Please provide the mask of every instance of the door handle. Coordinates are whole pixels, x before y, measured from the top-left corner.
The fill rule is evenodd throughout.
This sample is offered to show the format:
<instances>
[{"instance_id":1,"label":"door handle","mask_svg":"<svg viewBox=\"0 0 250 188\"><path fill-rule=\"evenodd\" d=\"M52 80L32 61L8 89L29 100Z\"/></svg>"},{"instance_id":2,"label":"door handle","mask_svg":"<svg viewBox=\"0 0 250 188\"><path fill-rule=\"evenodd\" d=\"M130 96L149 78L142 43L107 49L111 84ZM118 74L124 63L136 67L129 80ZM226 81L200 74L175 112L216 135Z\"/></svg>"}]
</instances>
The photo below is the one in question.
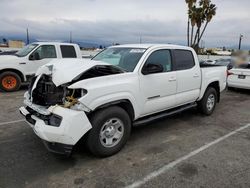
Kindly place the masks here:
<instances>
[{"instance_id":1,"label":"door handle","mask_svg":"<svg viewBox=\"0 0 250 188\"><path fill-rule=\"evenodd\" d=\"M198 78L200 76L198 74L194 74L193 76L194 78Z\"/></svg>"},{"instance_id":2,"label":"door handle","mask_svg":"<svg viewBox=\"0 0 250 188\"><path fill-rule=\"evenodd\" d=\"M175 81L176 81L176 78L174 77L173 77L169 78L169 80L170 82Z\"/></svg>"}]
</instances>

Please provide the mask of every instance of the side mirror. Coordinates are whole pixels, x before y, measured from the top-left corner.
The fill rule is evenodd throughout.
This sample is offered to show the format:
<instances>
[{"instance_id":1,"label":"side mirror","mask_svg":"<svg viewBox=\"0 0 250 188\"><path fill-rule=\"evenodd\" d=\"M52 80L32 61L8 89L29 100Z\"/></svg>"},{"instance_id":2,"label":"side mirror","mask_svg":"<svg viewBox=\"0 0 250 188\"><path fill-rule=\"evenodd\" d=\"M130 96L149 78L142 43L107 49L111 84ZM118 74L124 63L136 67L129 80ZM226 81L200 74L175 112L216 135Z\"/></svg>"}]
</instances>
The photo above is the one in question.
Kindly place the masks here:
<instances>
[{"instance_id":1,"label":"side mirror","mask_svg":"<svg viewBox=\"0 0 250 188\"><path fill-rule=\"evenodd\" d=\"M34 52L36 53L32 53L29 57L29 60L40 60L40 56L38 52Z\"/></svg>"},{"instance_id":2,"label":"side mirror","mask_svg":"<svg viewBox=\"0 0 250 188\"><path fill-rule=\"evenodd\" d=\"M162 65L160 64L152 64L148 63L150 64L145 65L142 70L142 73L145 75L157 73L160 73L164 71L164 69Z\"/></svg>"}]
</instances>

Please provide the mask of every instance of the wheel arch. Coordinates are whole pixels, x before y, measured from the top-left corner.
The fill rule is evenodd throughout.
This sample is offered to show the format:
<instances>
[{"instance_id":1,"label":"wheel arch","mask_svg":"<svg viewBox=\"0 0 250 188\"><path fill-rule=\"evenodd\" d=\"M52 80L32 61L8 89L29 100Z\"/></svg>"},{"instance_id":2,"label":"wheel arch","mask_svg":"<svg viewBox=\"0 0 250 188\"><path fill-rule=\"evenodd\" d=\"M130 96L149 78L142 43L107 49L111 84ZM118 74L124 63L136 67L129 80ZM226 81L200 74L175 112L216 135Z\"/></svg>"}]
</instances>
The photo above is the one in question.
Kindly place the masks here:
<instances>
[{"instance_id":1,"label":"wheel arch","mask_svg":"<svg viewBox=\"0 0 250 188\"><path fill-rule=\"evenodd\" d=\"M9 69L4 69L0 70L0 74L4 73L5 72L13 72L17 74L21 79L22 83L23 82L25 81L25 77L23 73L20 71L16 69L8 68Z\"/></svg>"},{"instance_id":2,"label":"wheel arch","mask_svg":"<svg viewBox=\"0 0 250 188\"><path fill-rule=\"evenodd\" d=\"M101 109L107 108L111 106L118 106L125 110L128 114L131 119L132 122L135 118L135 111L133 106L130 100L126 99L121 99L119 100L118 100L106 103L99 106L94 109L93 112L94 112Z\"/></svg>"},{"instance_id":3,"label":"wheel arch","mask_svg":"<svg viewBox=\"0 0 250 188\"><path fill-rule=\"evenodd\" d=\"M216 81L212 82L208 85L206 90L210 87L214 88L216 90L217 94L217 102L220 102L220 86L219 81Z\"/></svg>"}]
</instances>

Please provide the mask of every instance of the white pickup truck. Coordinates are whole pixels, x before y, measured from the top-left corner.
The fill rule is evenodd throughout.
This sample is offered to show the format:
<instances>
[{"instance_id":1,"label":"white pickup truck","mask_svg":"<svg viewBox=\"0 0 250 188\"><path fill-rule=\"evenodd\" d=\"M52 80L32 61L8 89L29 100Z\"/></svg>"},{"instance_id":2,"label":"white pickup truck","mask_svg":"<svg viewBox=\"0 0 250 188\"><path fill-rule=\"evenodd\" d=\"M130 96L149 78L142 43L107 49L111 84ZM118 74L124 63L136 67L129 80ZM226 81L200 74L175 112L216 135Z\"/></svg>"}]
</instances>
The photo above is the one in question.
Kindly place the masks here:
<instances>
[{"instance_id":1,"label":"white pickup truck","mask_svg":"<svg viewBox=\"0 0 250 188\"><path fill-rule=\"evenodd\" d=\"M56 60L40 68L32 82L29 91L25 93L24 106L20 108L20 112L24 115L27 121L33 129L36 134L43 140L49 150L58 153L70 154L74 145L82 138L86 139L86 144L89 149L94 155L104 157L112 155L118 152L125 144L129 137L132 125L144 124L157 119L198 106L198 108L203 114L210 115L214 111L216 104L220 99L220 93L225 89L227 73L226 67L211 67L201 68L196 54L192 48L172 45L162 45L139 44L137 45L122 45L108 48L98 54L91 60Z\"/></svg>"},{"instance_id":2,"label":"white pickup truck","mask_svg":"<svg viewBox=\"0 0 250 188\"><path fill-rule=\"evenodd\" d=\"M29 81L30 78L35 75L36 72L39 67L46 64L53 59L72 58L82 58L80 49L77 44L66 43L46 42L36 42L38 43L33 43L25 47L19 51L15 54L11 55L0 55L0 90L9 91L15 91L19 89L22 82L23 83Z\"/></svg>"}]
</instances>

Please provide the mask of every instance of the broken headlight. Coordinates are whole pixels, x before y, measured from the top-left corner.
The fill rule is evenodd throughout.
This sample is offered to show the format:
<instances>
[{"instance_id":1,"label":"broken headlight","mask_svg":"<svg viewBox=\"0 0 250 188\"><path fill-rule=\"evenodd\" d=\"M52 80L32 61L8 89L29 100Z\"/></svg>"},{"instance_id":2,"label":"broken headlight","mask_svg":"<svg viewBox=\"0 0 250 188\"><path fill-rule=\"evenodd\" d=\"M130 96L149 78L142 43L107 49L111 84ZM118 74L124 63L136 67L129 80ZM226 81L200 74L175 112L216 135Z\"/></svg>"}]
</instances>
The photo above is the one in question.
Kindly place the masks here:
<instances>
[{"instance_id":1,"label":"broken headlight","mask_svg":"<svg viewBox=\"0 0 250 188\"><path fill-rule=\"evenodd\" d=\"M80 111L90 112L91 110L83 104L82 103L78 101L75 105L71 106L70 109Z\"/></svg>"},{"instance_id":2,"label":"broken headlight","mask_svg":"<svg viewBox=\"0 0 250 188\"><path fill-rule=\"evenodd\" d=\"M67 96L65 98L64 106L65 108L69 108L74 110L85 111L90 111L90 109L89 109L84 105L77 100L87 94L87 90L83 89L71 89L69 90L68 91Z\"/></svg>"}]
</instances>

